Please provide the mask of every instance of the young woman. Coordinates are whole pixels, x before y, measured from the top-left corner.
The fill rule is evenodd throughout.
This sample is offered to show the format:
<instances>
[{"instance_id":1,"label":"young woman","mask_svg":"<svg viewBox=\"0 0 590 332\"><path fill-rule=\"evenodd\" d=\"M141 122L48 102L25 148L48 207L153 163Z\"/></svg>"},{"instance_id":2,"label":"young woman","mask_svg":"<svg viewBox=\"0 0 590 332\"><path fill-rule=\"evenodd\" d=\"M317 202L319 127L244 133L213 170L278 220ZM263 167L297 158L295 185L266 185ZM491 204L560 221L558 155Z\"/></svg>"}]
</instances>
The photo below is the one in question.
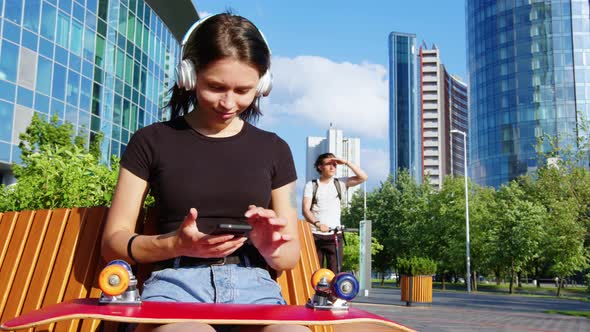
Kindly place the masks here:
<instances>
[{"instance_id":1,"label":"young woman","mask_svg":"<svg viewBox=\"0 0 590 332\"><path fill-rule=\"evenodd\" d=\"M296 267L300 253L295 205L295 186L296 174L291 152L286 142L273 133L261 130L248 123L259 116L258 100L270 92L270 50L260 31L248 20L239 16L226 13L203 18L190 29L182 43L182 62L177 69L177 79L170 102L172 112L171 121L151 125L137 131L131 139L121 160L120 172L102 241L102 252L105 260L122 259L135 263L155 263L157 268L143 285L142 300L149 301L285 304L278 285L269 275L267 267L279 271ZM141 324L136 331L209 331L235 329L242 331L308 330L302 326L214 327L203 324L188 323L159 326ZM155 197L160 235L143 235L134 233L139 212L148 191ZM228 234L211 235L211 229L217 222L230 223L241 221L253 227L247 237Z\"/></svg>"}]
</instances>

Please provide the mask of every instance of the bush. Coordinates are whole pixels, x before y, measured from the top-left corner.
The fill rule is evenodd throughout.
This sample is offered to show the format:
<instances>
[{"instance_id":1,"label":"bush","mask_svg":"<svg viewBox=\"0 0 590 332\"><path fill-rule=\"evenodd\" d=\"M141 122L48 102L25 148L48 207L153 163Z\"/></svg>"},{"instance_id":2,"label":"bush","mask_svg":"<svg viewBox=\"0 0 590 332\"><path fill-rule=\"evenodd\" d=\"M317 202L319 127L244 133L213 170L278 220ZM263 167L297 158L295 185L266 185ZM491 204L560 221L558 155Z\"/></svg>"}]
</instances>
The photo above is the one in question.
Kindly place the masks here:
<instances>
[{"instance_id":1,"label":"bush","mask_svg":"<svg viewBox=\"0 0 590 332\"><path fill-rule=\"evenodd\" d=\"M398 259L398 268L400 275L416 276L419 275L431 275L435 274L437 267L436 262L428 258L420 257L412 257L410 258L402 258Z\"/></svg>"}]
</instances>

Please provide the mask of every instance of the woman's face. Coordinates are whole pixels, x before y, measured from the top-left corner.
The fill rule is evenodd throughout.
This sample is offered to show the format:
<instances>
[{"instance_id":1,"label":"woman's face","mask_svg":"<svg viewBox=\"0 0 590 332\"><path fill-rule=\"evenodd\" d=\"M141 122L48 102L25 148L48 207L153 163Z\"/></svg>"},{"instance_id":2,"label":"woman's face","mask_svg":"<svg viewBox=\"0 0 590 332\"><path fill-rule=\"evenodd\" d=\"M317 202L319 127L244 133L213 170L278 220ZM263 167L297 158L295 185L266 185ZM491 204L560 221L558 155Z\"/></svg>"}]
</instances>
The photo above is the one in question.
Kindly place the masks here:
<instances>
[{"instance_id":1,"label":"woman's face","mask_svg":"<svg viewBox=\"0 0 590 332\"><path fill-rule=\"evenodd\" d=\"M198 72L198 76L196 89L199 113L212 123L229 123L248 107L253 101L256 95L256 87L259 81L260 76L256 68L246 63L230 58L225 58L212 63Z\"/></svg>"}]
</instances>

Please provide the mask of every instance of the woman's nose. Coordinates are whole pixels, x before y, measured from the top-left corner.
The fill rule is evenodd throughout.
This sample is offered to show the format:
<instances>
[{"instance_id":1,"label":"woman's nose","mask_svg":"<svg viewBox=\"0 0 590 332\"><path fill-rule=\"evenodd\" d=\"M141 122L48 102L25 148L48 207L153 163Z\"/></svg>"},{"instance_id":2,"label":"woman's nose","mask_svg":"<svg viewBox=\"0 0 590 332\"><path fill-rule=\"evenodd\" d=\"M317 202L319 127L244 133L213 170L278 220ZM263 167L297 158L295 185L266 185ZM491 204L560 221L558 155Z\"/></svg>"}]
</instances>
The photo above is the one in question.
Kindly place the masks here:
<instances>
[{"instance_id":1,"label":"woman's nose","mask_svg":"<svg viewBox=\"0 0 590 332\"><path fill-rule=\"evenodd\" d=\"M236 104L235 97L231 92L227 92L229 93L224 94L221 99L220 102L221 106L227 109L229 109L234 108Z\"/></svg>"}]
</instances>

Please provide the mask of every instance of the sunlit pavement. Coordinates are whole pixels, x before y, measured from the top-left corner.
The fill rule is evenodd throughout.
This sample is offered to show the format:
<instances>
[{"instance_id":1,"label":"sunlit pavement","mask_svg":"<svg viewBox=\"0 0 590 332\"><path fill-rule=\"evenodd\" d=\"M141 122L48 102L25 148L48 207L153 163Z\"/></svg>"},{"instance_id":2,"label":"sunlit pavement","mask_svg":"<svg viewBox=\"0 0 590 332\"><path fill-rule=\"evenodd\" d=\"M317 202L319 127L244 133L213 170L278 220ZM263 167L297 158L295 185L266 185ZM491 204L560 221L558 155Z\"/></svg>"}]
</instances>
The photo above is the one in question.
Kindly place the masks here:
<instances>
[{"instance_id":1,"label":"sunlit pavement","mask_svg":"<svg viewBox=\"0 0 590 332\"><path fill-rule=\"evenodd\" d=\"M590 311L590 302L551 298L501 294L454 292L440 292L434 291L432 305L413 305L408 307L405 302L400 302L400 291L396 289L380 289L374 288L369 293L369 297L359 296L352 301L354 306L380 315L417 330L426 332L445 331L533 331L541 332L590 331L590 319L587 318L543 313L547 310L579 310Z\"/></svg>"}]
</instances>

